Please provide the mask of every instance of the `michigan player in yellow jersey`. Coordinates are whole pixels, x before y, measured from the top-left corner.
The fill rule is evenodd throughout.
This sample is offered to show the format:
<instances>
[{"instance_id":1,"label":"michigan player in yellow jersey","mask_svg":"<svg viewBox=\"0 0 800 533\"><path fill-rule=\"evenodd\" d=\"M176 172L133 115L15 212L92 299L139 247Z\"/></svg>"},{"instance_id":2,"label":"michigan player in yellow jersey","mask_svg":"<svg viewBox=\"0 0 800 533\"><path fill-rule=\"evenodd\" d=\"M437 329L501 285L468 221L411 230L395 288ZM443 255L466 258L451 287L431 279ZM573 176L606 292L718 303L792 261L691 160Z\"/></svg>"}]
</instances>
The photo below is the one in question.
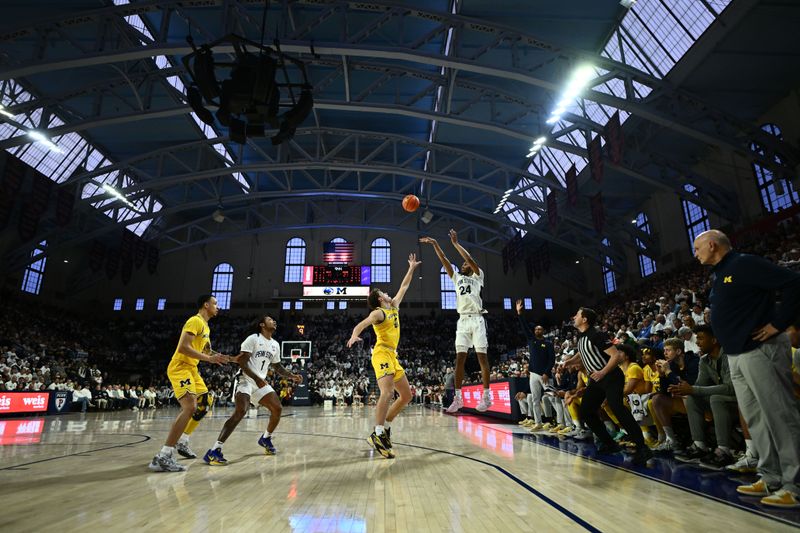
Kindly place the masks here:
<instances>
[{"instance_id":1,"label":"michigan player in yellow jersey","mask_svg":"<svg viewBox=\"0 0 800 533\"><path fill-rule=\"evenodd\" d=\"M213 397L209 392L197 368L200 361L222 365L237 359L212 351L208 321L219 313L216 298L210 295L203 295L198 300L198 313L187 320L183 327L178 345L169 364L167 371L176 399L181 406L181 410L171 428L165 443L161 450L153 459L149 465L150 470L175 472L187 470L185 466L178 464L174 457L175 450L185 457L193 458L197 456L188 448L188 438L213 404Z\"/></svg>"},{"instance_id":2,"label":"michigan player in yellow jersey","mask_svg":"<svg viewBox=\"0 0 800 533\"><path fill-rule=\"evenodd\" d=\"M383 457L394 458L390 437L390 424L410 401L412 397L409 383L404 371L397 358L397 348L400 337L400 325L398 308L412 280L414 270L422 263L416 260L416 254L411 253L408 260L409 268L394 298L377 289L372 290L368 298L368 305L372 310L366 319L356 325L347 344L348 349L361 340L360 335L370 324L376 333L376 342L372 354L372 362L380 392L376 407L376 426L368 441ZM400 395L389 407L395 391Z\"/></svg>"}]
</instances>

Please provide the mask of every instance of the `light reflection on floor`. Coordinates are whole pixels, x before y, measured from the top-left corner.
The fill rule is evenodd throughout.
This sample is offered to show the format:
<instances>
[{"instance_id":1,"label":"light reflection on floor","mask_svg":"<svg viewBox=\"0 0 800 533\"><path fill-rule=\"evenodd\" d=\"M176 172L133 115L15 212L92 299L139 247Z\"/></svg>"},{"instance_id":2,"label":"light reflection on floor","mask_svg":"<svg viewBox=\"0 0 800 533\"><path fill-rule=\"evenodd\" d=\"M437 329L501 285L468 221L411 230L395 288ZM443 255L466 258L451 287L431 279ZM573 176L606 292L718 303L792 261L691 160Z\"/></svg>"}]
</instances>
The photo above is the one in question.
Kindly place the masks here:
<instances>
[{"instance_id":1,"label":"light reflection on floor","mask_svg":"<svg viewBox=\"0 0 800 533\"><path fill-rule=\"evenodd\" d=\"M458 416L458 431L468 437L471 442L480 447L500 456L513 459L514 455L513 436L510 431L497 429L488 425L485 420L477 417L465 416Z\"/></svg>"}]
</instances>

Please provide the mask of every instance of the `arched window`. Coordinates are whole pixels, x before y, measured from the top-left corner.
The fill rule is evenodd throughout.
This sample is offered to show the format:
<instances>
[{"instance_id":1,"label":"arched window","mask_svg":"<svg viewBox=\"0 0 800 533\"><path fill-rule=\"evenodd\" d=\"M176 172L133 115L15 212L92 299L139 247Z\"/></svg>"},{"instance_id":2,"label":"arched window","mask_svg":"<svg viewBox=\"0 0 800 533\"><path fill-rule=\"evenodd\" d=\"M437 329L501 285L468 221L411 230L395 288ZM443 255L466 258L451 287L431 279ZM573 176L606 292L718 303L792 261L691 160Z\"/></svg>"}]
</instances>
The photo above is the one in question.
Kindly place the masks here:
<instances>
[{"instance_id":1,"label":"arched window","mask_svg":"<svg viewBox=\"0 0 800 533\"><path fill-rule=\"evenodd\" d=\"M701 233L710 229L710 225L707 211L696 203L682 198L681 202L683 209L685 222L690 242L690 248L693 254L695 238ZM694 196L698 198L699 194L696 187L691 184L684 184L684 190L692 194Z\"/></svg>"},{"instance_id":2,"label":"arched window","mask_svg":"<svg viewBox=\"0 0 800 533\"><path fill-rule=\"evenodd\" d=\"M785 178L776 178L772 170L754 162L752 165L763 207L770 213L776 213L800 203L800 197L789 180ZM777 125L767 123L762 126L762 130L781 139L783 135ZM762 156L766 155L764 148L754 141L750 146L754 152ZM774 162L785 166L785 160L781 155L776 153L773 157Z\"/></svg>"},{"instance_id":3,"label":"arched window","mask_svg":"<svg viewBox=\"0 0 800 533\"><path fill-rule=\"evenodd\" d=\"M295 237L289 240L286 246L285 267L284 282L289 283L302 282L303 268L305 262L306 248L306 244L303 239Z\"/></svg>"},{"instance_id":4,"label":"arched window","mask_svg":"<svg viewBox=\"0 0 800 533\"><path fill-rule=\"evenodd\" d=\"M456 309L456 292L454 284L452 280L448 275L443 265L440 271L441 309Z\"/></svg>"},{"instance_id":5,"label":"arched window","mask_svg":"<svg viewBox=\"0 0 800 533\"><path fill-rule=\"evenodd\" d=\"M221 263L215 267L213 274L211 295L216 298L219 309L227 310L230 309L233 281L233 277L234 269L229 263Z\"/></svg>"},{"instance_id":6,"label":"arched window","mask_svg":"<svg viewBox=\"0 0 800 533\"><path fill-rule=\"evenodd\" d=\"M634 238L639 251L638 256L640 269L640 273L642 278L648 277L656 272L656 263L647 253L647 248L644 242L637 237ZM649 224L649 220L646 214L641 211L636 217L635 222L637 229L646 234L651 235L651 228Z\"/></svg>"},{"instance_id":7,"label":"arched window","mask_svg":"<svg viewBox=\"0 0 800 533\"><path fill-rule=\"evenodd\" d=\"M36 261L27 266L24 273L21 289L22 291L38 295L41 287L46 263L46 257L42 256ZM47 241L41 241L37 247L31 252L31 258L44 254L47 245Z\"/></svg>"},{"instance_id":8,"label":"arched window","mask_svg":"<svg viewBox=\"0 0 800 533\"><path fill-rule=\"evenodd\" d=\"M602 273L604 282L605 293L609 294L617 290L616 272L612 269L613 261L609 256L604 256L604 261L602 269ZM608 247L610 244L607 238L602 240L602 244Z\"/></svg>"},{"instance_id":9,"label":"arched window","mask_svg":"<svg viewBox=\"0 0 800 533\"><path fill-rule=\"evenodd\" d=\"M376 238L371 245L371 283L391 283L390 262L390 257L391 247L389 241L383 238Z\"/></svg>"}]
</instances>

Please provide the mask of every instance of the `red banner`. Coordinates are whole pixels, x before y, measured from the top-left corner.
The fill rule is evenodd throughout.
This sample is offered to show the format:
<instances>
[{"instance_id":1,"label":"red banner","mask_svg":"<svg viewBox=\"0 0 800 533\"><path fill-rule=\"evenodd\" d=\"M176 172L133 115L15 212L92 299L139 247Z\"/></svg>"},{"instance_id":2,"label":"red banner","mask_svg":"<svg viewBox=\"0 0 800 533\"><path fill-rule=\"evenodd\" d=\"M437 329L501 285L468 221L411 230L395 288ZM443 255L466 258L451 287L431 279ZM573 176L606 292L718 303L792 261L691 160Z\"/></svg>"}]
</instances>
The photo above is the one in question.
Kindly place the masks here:
<instances>
[{"instance_id":1,"label":"red banner","mask_svg":"<svg viewBox=\"0 0 800 533\"><path fill-rule=\"evenodd\" d=\"M49 397L49 392L0 392L0 414L13 413L36 412L47 412Z\"/></svg>"},{"instance_id":2,"label":"red banner","mask_svg":"<svg viewBox=\"0 0 800 533\"><path fill-rule=\"evenodd\" d=\"M590 205L592 218L596 232L602 235L605 221L605 216L602 198L602 193L600 192L590 198Z\"/></svg>"},{"instance_id":3,"label":"red banner","mask_svg":"<svg viewBox=\"0 0 800 533\"><path fill-rule=\"evenodd\" d=\"M574 163L566 173L565 178L568 204L572 207L577 206L578 195L577 172Z\"/></svg>"},{"instance_id":4,"label":"red banner","mask_svg":"<svg viewBox=\"0 0 800 533\"><path fill-rule=\"evenodd\" d=\"M592 178L598 183L601 183L603 179L604 169L604 164L602 156L601 142L601 138L598 134L588 145L588 160Z\"/></svg>"},{"instance_id":5,"label":"red banner","mask_svg":"<svg viewBox=\"0 0 800 533\"><path fill-rule=\"evenodd\" d=\"M548 222L551 229L554 230L557 226L558 222L557 199L557 193L553 190L548 194L546 199L547 203L547 208Z\"/></svg>"},{"instance_id":6,"label":"red banner","mask_svg":"<svg viewBox=\"0 0 800 533\"><path fill-rule=\"evenodd\" d=\"M618 164L622 161L622 157L624 144L624 140L618 110L608 121L604 129L606 141L606 147L611 163Z\"/></svg>"}]
</instances>

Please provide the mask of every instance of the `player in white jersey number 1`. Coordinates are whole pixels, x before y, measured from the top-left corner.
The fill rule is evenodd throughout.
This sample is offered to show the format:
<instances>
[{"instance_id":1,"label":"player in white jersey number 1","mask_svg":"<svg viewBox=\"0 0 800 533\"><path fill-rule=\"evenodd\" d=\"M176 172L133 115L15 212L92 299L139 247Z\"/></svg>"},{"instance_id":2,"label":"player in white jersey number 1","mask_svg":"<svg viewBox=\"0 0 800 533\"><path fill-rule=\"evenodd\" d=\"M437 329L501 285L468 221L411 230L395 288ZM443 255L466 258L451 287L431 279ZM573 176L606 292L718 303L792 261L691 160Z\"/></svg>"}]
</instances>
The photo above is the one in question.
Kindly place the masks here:
<instances>
[{"instance_id":1,"label":"player in white jersey number 1","mask_svg":"<svg viewBox=\"0 0 800 533\"><path fill-rule=\"evenodd\" d=\"M258 445L264 447L266 455L274 455L276 450L271 441L272 432L276 429L280 420L282 408L278 395L266 381L267 372L271 367L281 376L296 382L302 382L302 376L290 372L281 365L280 344L271 337L277 328L276 321L267 315L257 321L253 329L258 332L252 334L242 343L238 361L242 372L239 376L235 394L235 410L225 423L214 446L206 453L203 459L207 464L216 466L225 465L228 461L223 457L222 448L224 443L245 415L249 404L265 406L271 413L267 429L259 439Z\"/></svg>"},{"instance_id":2,"label":"player in white jersey number 1","mask_svg":"<svg viewBox=\"0 0 800 533\"><path fill-rule=\"evenodd\" d=\"M484 283L484 273L469 253L458 241L457 232L451 228L449 235L453 245L464 260L459 272L454 272L452 265L435 239L428 237L421 238L419 242L433 245L437 255L455 286L457 310L460 316L457 325L455 346L456 354L455 386L456 390L454 401L447 409L447 413L454 413L464 406L461 389L468 349L474 347L480 364L483 387L483 396L476 409L482 412L488 410L492 403L489 385L490 369L487 353L488 343L485 318L482 316L487 312L483 309L481 293Z\"/></svg>"}]
</instances>

